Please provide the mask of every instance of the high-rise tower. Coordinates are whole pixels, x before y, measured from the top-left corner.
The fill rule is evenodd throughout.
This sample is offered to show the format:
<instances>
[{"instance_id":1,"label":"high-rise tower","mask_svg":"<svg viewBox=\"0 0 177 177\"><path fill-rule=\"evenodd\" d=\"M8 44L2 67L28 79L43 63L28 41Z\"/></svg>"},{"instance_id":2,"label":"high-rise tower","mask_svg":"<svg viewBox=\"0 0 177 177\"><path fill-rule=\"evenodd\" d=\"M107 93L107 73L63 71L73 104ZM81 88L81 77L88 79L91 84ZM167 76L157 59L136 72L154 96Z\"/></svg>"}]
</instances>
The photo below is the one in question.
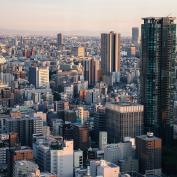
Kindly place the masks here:
<instances>
[{"instance_id":1,"label":"high-rise tower","mask_svg":"<svg viewBox=\"0 0 177 177\"><path fill-rule=\"evenodd\" d=\"M139 28L137 27L133 27L132 30L132 42L136 47L138 45L139 39Z\"/></svg>"},{"instance_id":2,"label":"high-rise tower","mask_svg":"<svg viewBox=\"0 0 177 177\"><path fill-rule=\"evenodd\" d=\"M111 31L111 32L107 34L105 33L101 34L101 65L103 77L103 80L108 81L112 82L108 84L118 82L119 78L120 68L120 34L115 33Z\"/></svg>"},{"instance_id":3,"label":"high-rise tower","mask_svg":"<svg viewBox=\"0 0 177 177\"><path fill-rule=\"evenodd\" d=\"M136 137L136 153L139 160L139 163L140 173L144 175L154 175L161 176L161 156L162 150L161 139L154 136L152 132L148 132L147 135L143 135L139 136Z\"/></svg>"},{"instance_id":4,"label":"high-rise tower","mask_svg":"<svg viewBox=\"0 0 177 177\"><path fill-rule=\"evenodd\" d=\"M61 33L58 33L57 36L57 47L61 47L63 43L63 37Z\"/></svg>"},{"instance_id":5,"label":"high-rise tower","mask_svg":"<svg viewBox=\"0 0 177 177\"><path fill-rule=\"evenodd\" d=\"M155 135L162 137L163 142L167 144L171 142L173 134L173 109L175 93L175 75L176 43L176 24L174 24L174 17L167 17L153 18L144 18L144 24L142 24L142 53L141 88L141 100L144 105L144 124L146 132L151 131L155 132Z\"/></svg>"}]
</instances>

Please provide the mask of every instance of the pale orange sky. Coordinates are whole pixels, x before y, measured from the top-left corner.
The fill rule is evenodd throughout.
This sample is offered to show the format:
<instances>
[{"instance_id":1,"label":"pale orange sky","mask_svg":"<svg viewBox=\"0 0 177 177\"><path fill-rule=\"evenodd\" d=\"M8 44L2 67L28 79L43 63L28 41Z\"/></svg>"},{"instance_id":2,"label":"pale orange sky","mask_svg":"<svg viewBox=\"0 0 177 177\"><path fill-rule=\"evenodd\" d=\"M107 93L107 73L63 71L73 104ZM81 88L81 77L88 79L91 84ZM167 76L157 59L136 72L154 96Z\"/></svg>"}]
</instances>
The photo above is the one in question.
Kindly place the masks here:
<instances>
[{"instance_id":1,"label":"pale orange sky","mask_svg":"<svg viewBox=\"0 0 177 177\"><path fill-rule=\"evenodd\" d=\"M74 33L97 34L103 32L112 30L120 32L124 35L129 35L131 31L131 26L140 26L142 17L151 16L166 16L170 14L172 16L177 16L177 0L0 0L0 28L4 29L35 31L47 31L52 33L57 31Z\"/></svg>"}]
</instances>

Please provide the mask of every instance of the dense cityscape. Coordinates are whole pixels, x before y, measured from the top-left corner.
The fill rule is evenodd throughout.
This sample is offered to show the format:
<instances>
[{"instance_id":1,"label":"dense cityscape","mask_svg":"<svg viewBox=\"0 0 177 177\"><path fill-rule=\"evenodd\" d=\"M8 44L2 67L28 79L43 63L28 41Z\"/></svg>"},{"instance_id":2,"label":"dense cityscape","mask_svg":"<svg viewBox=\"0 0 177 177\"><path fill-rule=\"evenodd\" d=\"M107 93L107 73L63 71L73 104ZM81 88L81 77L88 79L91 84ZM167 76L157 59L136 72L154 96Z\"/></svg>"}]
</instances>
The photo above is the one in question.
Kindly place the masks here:
<instances>
[{"instance_id":1,"label":"dense cityscape","mask_svg":"<svg viewBox=\"0 0 177 177\"><path fill-rule=\"evenodd\" d=\"M98 36L82 35L69 35L59 31L54 35L24 35L0 34L0 177L177 177L177 78L176 28L175 17L170 16L164 17L144 17L141 21L141 27L132 27L130 37L113 30L102 33Z\"/></svg>"}]
</instances>

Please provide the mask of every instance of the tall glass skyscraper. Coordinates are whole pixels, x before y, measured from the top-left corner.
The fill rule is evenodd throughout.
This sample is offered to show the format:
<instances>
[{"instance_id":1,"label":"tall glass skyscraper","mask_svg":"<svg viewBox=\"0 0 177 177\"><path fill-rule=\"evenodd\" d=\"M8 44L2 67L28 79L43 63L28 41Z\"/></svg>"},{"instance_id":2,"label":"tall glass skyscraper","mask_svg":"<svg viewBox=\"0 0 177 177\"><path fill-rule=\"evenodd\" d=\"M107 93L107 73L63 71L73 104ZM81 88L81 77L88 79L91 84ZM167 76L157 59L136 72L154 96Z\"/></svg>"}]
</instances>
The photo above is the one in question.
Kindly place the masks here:
<instances>
[{"instance_id":1,"label":"tall glass skyscraper","mask_svg":"<svg viewBox=\"0 0 177 177\"><path fill-rule=\"evenodd\" d=\"M169 144L171 142L173 135L173 124L174 118L173 109L175 94L175 70L176 48L176 24L174 24L174 17L165 17L155 18L149 17L151 18L144 18L144 23L141 28L142 34L142 59L141 82L141 103L144 104L144 121L145 131L154 131L155 135L160 136L165 144Z\"/></svg>"}]
</instances>

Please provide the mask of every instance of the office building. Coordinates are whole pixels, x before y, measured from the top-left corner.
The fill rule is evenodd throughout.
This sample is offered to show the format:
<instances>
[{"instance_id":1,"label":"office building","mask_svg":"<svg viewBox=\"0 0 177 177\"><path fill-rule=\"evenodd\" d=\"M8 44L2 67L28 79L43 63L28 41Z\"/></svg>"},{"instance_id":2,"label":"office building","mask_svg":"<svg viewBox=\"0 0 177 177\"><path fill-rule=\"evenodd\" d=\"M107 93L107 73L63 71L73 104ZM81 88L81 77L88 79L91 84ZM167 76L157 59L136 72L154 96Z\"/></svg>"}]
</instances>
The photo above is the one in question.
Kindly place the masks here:
<instances>
[{"instance_id":1,"label":"office building","mask_svg":"<svg viewBox=\"0 0 177 177\"><path fill-rule=\"evenodd\" d=\"M64 121L64 114L66 110L69 110L69 102L65 100L61 100L59 101L55 101L54 105L54 109L58 114L58 116L62 118Z\"/></svg>"},{"instance_id":2,"label":"office building","mask_svg":"<svg viewBox=\"0 0 177 177\"><path fill-rule=\"evenodd\" d=\"M74 152L74 168L83 168L83 151L79 150L75 151Z\"/></svg>"},{"instance_id":3,"label":"office building","mask_svg":"<svg viewBox=\"0 0 177 177\"><path fill-rule=\"evenodd\" d=\"M34 160L33 157L33 153L32 149L31 149L27 147L23 147L22 145L21 149L14 150L13 154L12 155L13 159L12 157L13 161L25 160L29 160L30 161Z\"/></svg>"},{"instance_id":4,"label":"office building","mask_svg":"<svg viewBox=\"0 0 177 177\"><path fill-rule=\"evenodd\" d=\"M35 86L36 88L45 87L49 88L49 68L47 67L30 67L29 70L29 83Z\"/></svg>"},{"instance_id":5,"label":"office building","mask_svg":"<svg viewBox=\"0 0 177 177\"><path fill-rule=\"evenodd\" d=\"M38 164L41 171L45 172L49 172L53 174L56 174L57 177L69 177L73 176L74 154L73 145L73 141L69 140L70 141L65 140L65 142L61 136L51 136L47 137L41 136L37 136L33 138L33 146L34 156Z\"/></svg>"},{"instance_id":6,"label":"office building","mask_svg":"<svg viewBox=\"0 0 177 177\"><path fill-rule=\"evenodd\" d=\"M63 35L60 33L58 33L57 36L57 47L60 48L63 44Z\"/></svg>"},{"instance_id":7,"label":"office building","mask_svg":"<svg viewBox=\"0 0 177 177\"><path fill-rule=\"evenodd\" d=\"M18 147L19 150L20 146L19 148L17 133L2 133L4 134L0 134L0 145L1 143L0 148L0 176L10 176L12 172L13 171L9 171L9 168L12 169L13 162L14 162L13 158L14 152Z\"/></svg>"},{"instance_id":8,"label":"office building","mask_svg":"<svg viewBox=\"0 0 177 177\"><path fill-rule=\"evenodd\" d=\"M111 143L117 143L121 141L124 141L122 140L126 137L136 138L134 137L141 135L143 132L143 119L144 109L143 105L132 103L107 103L106 106L106 126L108 134L108 142Z\"/></svg>"},{"instance_id":9,"label":"office building","mask_svg":"<svg viewBox=\"0 0 177 177\"><path fill-rule=\"evenodd\" d=\"M111 31L111 32L107 34L105 33L101 34L101 66L103 78L104 81L110 85L111 85L116 82L119 82L120 76L120 48L121 44L120 34L115 33Z\"/></svg>"},{"instance_id":10,"label":"office building","mask_svg":"<svg viewBox=\"0 0 177 177\"><path fill-rule=\"evenodd\" d=\"M35 150L36 156L35 158L37 163L38 164L41 171L46 172L50 172L50 147L46 145L41 141L42 142L36 142L36 146L35 146L36 148L32 150Z\"/></svg>"},{"instance_id":11,"label":"office building","mask_svg":"<svg viewBox=\"0 0 177 177\"><path fill-rule=\"evenodd\" d=\"M99 80L100 82L101 75L100 60L95 59L91 58L92 59L85 59L83 60L84 74L84 80L89 82L87 83L92 86L94 86Z\"/></svg>"},{"instance_id":12,"label":"office building","mask_svg":"<svg viewBox=\"0 0 177 177\"><path fill-rule=\"evenodd\" d=\"M36 88L37 80L37 67L33 66L29 67L29 72L28 79L29 83L35 86Z\"/></svg>"},{"instance_id":13,"label":"office building","mask_svg":"<svg viewBox=\"0 0 177 177\"><path fill-rule=\"evenodd\" d=\"M13 107L15 102L14 101L14 93L12 92L12 88L7 85L3 84L0 80L0 107L1 111L0 111L1 113L6 112L4 111L11 107Z\"/></svg>"},{"instance_id":14,"label":"office building","mask_svg":"<svg viewBox=\"0 0 177 177\"><path fill-rule=\"evenodd\" d=\"M137 48L139 41L139 28L137 27L133 27L132 30L132 42Z\"/></svg>"},{"instance_id":15,"label":"office building","mask_svg":"<svg viewBox=\"0 0 177 177\"><path fill-rule=\"evenodd\" d=\"M73 110L66 110L64 113L64 120L67 121L74 123L75 123L77 119L76 114L77 113Z\"/></svg>"},{"instance_id":16,"label":"office building","mask_svg":"<svg viewBox=\"0 0 177 177\"><path fill-rule=\"evenodd\" d=\"M74 139L74 130L73 126L71 122L65 122L63 126L63 137L65 140L69 140Z\"/></svg>"},{"instance_id":17,"label":"office building","mask_svg":"<svg viewBox=\"0 0 177 177\"><path fill-rule=\"evenodd\" d=\"M99 149L102 150L104 149L107 144L107 132L100 131L99 134Z\"/></svg>"},{"instance_id":18,"label":"office building","mask_svg":"<svg viewBox=\"0 0 177 177\"><path fill-rule=\"evenodd\" d=\"M73 55L77 57L83 57L81 58L85 57L85 48L83 47L74 47L72 50Z\"/></svg>"},{"instance_id":19,"label":"office building","mask_svg":"<svg viewBox=\"0 0 177 177\"><path fill-rule=\"evenodd\" d=\"M104 159L108 161L113 163L118 164L118 160L123 160L127 159L127 158L132 156L132 146L131 142L120 142L122 143L112 144L107 144L104 149Z\"/></svg>"},{"instance_id":20,"label":"office building","mask_svg":"<svg viewBox=\"0 0 177 177\"><path fill-rule=\"evenodd\" d=\"M35 173L35 177L40 177L40 172L38 168L38 165L31 161L21 160L23 161L16 161L13 168L13 177L22 177L26 176L26 177L30 175L31 173Z\"/></svg>"},{"instance_id":21,"label":"office building","mask_svg":"<svg viewBox=\"0 0 177 177\"><path fill-rule=\"evenodd\" d=\"M63 112L67 110L69 110L69 102L65 100L61 100L59 101L55 101L55 111L59 113L59 112Z\"/></svg>"},{"instance_id":22,"label":"office building","mask_svg":"<svg viewBox=\"0 0 177 177\"><path fill-rule=\"evenodd\" d=\"M40 135L35 135L37 136L33 136L33 151L34 157L36 161L39 166L39 169L43 172L50 172L51 170L51 166L50 164L51 160L50 153L51 155L50 150L51 150L50 146L52 142L56 142L57 140L52 136L47 137ZM58 141L61 142L63 141Z\"/></svg>"},{"instance_id":23,"label":"office building","mask_svg":"<svg viewBox=\"0 0 177 177\"><path fill-rule=\"evenodd\" d=\"M144 175L154 175L161 176L161 156L162 144L161 139L154 136L153 133L148 132L147 135L143 135L136 137L136 151L138 159L139 159L140 173Z\"/></svg>"},{"instance_id":24,"label":"office building","mask_svg":"<svg viewBox=\"0 0 177 177\"><path fill-rule=\"evenodd\" d=\"M100 60L96 59L92 59L92 64L93 62L92 66L93 70L92 68L91 82L91 85L94 85L101 80L101 64Z\"/></svg>"},{"instance_id":25,"label":"office building","mask_svg":"<svg viewBox=\"0 0 177 177\"><path fill-rule=\"evenodd\" d=\"M144 24L142 24L142 56L141 79L141 102L144 106L144 120L145 132L150 131L154 132L157 137L161 136L164 144L170 145L172 141L173 133L174 114L173 109L176 89L175 88L175 72L176 50L176 24L173 23L175 18L171 17L164 17L156 18L150 17L148 18L144 18Z\"/></svg>"},{"instance_id":26,"label":"office building","mask_svg":"<svg viewBox=\"0 0 177 177\"><path fill-rule=\"evenodd\" d=\"M74 173L75 177L89 177L91 176L86 176L87 172L87 169L82 169L79 168L75 169L75 175Z\"/></svg>"},{"instance_id":27,"label":"office building","mask_svg":"<svg viewBox=\"0 0 177 177\"><path fill-rule=\"evenodd\" d=\"M56 119L52 121L53 125L52 126L52 134L55 136L63 136L64 123L62 119Z\"/></svg>"},{"instance_id":28,"label":"office building","mask_svg":"<svg viewBox=\"0 0 177 177\"><path fill-rule=\"evenodd\" d=\"M111 162L118 165L120 167L121 171L122 172L126 173L127 172L134 171L138 171L139 169L138 159L135 158L135 154L134 145L133 147L132 143L129 138L125 138L130 140L126 140L123 142L115 144L107 144L104 148L104 160Z\"/></svg>"},{"instance_id":29,"label":"office building","mask_svg":"<svg viewBox=\"0 0 177 177\"><path fill-rule=\"evenodd\" d=\"M98 88L94 88L92 89L88 89L85 94L85 100L86 104L97 104L101 102L101 93L99 89Z\"/></svg>"},{"instance_id":30,"label":"office building","mask_svg":"<svg viewBox=\"0 0 177 177\"><path fill-rule=\"evenodd\" d=\"M78 108L77 106L76 112L77 122L81 123L81 125L84 125L87 121L89 118L89 111L88 110L84 110L84 107L79 106Z\"/></svg>"},{"instance_id":31,"label":"office building","mask_svg":"<svg viewBox=\"0 0 177 177\"><path fill-rule=\"evenodd\" d=\"M65 141L64 140L63 145L59 143L55 142L51 144L51 151L50 149L51 157L51 173L57 174L57 177L69 177L73 176L73 153L74 155L73 148L73 141Z\"/></svg>"},{"instance_id":32,"label":"office building","mask_svg":"<svg viewBox=\"0 0 177 177\"><path fill-rule=\"evenodd\" d=\"M49 68L47 67L40 67L39 69L38 67L37 78L37 86L36 84L37 88L43 87L47 87L48 89L49 85Z\"/></svg>"},{"instance_id":33,"label":"office building","mask_svg":"<svg viewBox=\"0 0 177 177\"><path fill-rule=\"evenodd\" d=\"M73 125L73 131L74 145L74 149L76 150L80 149L83 150L83 151L88 149L89 147L89 131L88 127L84 125L84 126L82 125L77 124Z\"/></svg>"},{"instance_id":34,"label":"office building","mask_svg":"<svg viewBox=\"0 0 177 177\"><path fill-rule=\"evenodd\" d=\"M19 142L20 140L21 145L26 146L31 146L32 142L32 135L35 134L42 134L43 128L43 123L42 119L38 118L31 117L25 116L27 117L17 118L7 118L3 121L5 121L5 128L6 132L14 132L18 134Z\"/></svg>"},{"instance_id":35,"label":"office building","mask_svg":"<svg viewBox=\"0 0 177 177\"><path fill-rule=\"evenodd\" d=\"M96 109L94 115L94 124L95 134L95 138L98 142L99 134L99 132L102 131L106 131L106 126L105 122L106 124L106 120L105 107L102 105L96 105Z\"/></svg>"},{"instance_id":36,"label":"office building","mask_svg":"<svg viewBox=\"0 0 177 177\"><path fill-rule=\"evenodd\" d=\"M116 165L112 163L108 162L104 160L93 160L91 161L90 162L90 173L91 175L89 176L94 177L100 176L109 177L114 177L119 176L120 172L120 170L119 166Z\"/></svg>"}]
</instances>

